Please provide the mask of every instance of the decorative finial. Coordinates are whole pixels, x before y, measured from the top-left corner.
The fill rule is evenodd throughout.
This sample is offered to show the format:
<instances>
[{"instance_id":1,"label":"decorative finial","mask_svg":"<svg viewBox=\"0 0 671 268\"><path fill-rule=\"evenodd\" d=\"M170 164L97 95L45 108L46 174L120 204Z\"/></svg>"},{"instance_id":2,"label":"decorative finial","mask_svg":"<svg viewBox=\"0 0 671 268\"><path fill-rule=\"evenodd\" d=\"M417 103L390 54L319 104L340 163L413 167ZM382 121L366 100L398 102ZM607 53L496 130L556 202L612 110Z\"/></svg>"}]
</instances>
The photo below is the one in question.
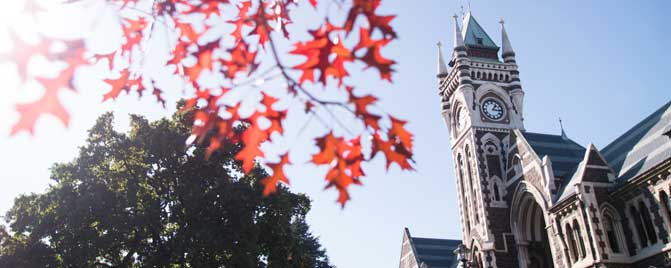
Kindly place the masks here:
<instances>
[{"instance_id":1,"label":"decorative finial","mask_svg":"<svg viewBox=\"0 0 671 268\"><path fill-rule=\"evenodd\" d=\"M464 43L463 38L461 34L461 30L459 26L458 17L456 13L453 17L455 21L455 32L454 47L456 48L460 48L464 47Z\"/></svg>"},{"instance_id":2,"label":"decorative finial","mask_svg":"<svg viewBox=\"0 0 671 268\"><path fill-rule=\"evenodd\" d=\"M559 122L561 130L561 134L562 138L566 139L568 138L565 132L563 127L563 123L561 117L559 117Z\"/></svg>"},{"instance_id":3,"label":"decorative finial","mask_svg":"<svg viewBox=\"0 0 671 268\"><path fill-rule=\"evenodd\" d=\"M437 42L438 52L438 61L437 76L438 78L442 78L448 75L447 67L443 58L442 49L442 42L438 41L440 42Z\"/></svg>"},{"instance_id":4,"label":"decorative finial","mask_svg":"<svg viewBox=\"0 0 671 268\"><path fill-rule=\"evenodd\" d=\"M513 61L514 61L514 59L515 53L513 49L509 38L505 28L505 22L503 18L501 18L500 22L501 26L502 42L502 56L506 62Z\"/></svg>"}]
</instances>

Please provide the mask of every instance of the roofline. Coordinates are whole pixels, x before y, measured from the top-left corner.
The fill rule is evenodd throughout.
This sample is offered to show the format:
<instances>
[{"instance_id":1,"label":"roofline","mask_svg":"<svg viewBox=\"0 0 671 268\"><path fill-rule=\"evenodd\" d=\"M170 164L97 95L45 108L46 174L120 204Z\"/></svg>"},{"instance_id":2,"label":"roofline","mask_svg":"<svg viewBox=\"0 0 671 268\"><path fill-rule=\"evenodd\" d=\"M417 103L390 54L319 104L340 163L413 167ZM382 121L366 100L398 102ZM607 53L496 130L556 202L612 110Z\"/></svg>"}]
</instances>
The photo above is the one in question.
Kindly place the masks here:
<instances>
[{"instance_id":1,"label":"roofline","mask_svg":"<svg viewBox=\"0 0 671 268\"><path fill-rule=\"evenodd\" d=\"M482 29L484 34L494 43L495 47L484 46L482 47L489 48L495 48L497 49L497 53L500 48L501 47L497 46L495 41L489 36L487 32L477 21L470 11L468 13L469 22L471 18L477 24L480 29ZM465 42L465 36L464 36L467 31L468 25L464 25L466 26L462 29L462 38ZM465 45L467 44L465 43L464 43Z\"/></svg>"},{"instance_id":2,"label":"roofline","mask_svg":"<svg viewBox=\"0 0 671 268\"><path fill-rule=\"evenodd\" d=\"M419 239L436 240L444 241L457 242L463 242L462 240L452 239L446 239L436 238L420 237L411 237L415 239Z\"/></svg>"},{"instance_id":3,"label":"roofline","mask_svg":"<svg viewBox=\"0 0 671 268\"><path fill-rule=\"evenodd\" d=\"M512 129L512 130L518 138L521 137L525 146L527 147L527 151L531 152L534 157L542 162L542 160L538 155L537 153L529 143L525 136L524 138L523 132L518 129ZM534 133L532 132L527 132L530 133ZM542 134L545 135L549 135L547 134ZM519 148L518 151L519 153Z\"/></svg>"},{"instance_id":4,"label":"roofline","mask_svg":"<svg viewBox=\"0 0 671 268\"><path fill-rule=\"evenodd\" d=\"M608 151L614 146L616 142L630 135L630 133L638 129L644 123L645 123L651 118L659 112L661 112L664 110L668 109L671 105L671 101L668 101L660 107L641 120L632 127L627 130L622 134L613 140L601 150L603 152L608 155ZM668 130L670 131L664 134L667 135L671 134L671 130Z\"/></svg>"},{"instance_id":5,"label":"roofline","mask_svg":"<svg viewBox=\"0 0 671 268\"><path fill-rule=\"evenodd\" d=\"M647 179L654 177L655 175L659 175L665 172L671 173L671 158L664 161L633 178L620 184L615 184L616 186L610 194L614 195L618 194L638 185Z\"/></svg>"},{"instance_id":6,"label":"roofline","mask_svg":"<svg viewBox=\"0 0 671 268\"><path fill-rule=\"evenodd\" d=\"M571 204L572 203L568 201L575 201L577 198L577 194L574 192L572 192L572 193L563 199L562 200L558 200L557 203L554 204L550 206L549 211L552 212L556 212L562 209Z\"/></svg>"},{"instance_id":7,"label":"roofline","mask_svg":"<svg viewBox=\"0 0 671 268\"><path fill-rule=\"evenodd\" d=\"M418 266L420 264L420 260L415 246L414 243L412 235L411 235L408 227L405 227L404 231L405 235L407 235L410 246L413 253L413 255Z\"/></svg>"}]
</instances>

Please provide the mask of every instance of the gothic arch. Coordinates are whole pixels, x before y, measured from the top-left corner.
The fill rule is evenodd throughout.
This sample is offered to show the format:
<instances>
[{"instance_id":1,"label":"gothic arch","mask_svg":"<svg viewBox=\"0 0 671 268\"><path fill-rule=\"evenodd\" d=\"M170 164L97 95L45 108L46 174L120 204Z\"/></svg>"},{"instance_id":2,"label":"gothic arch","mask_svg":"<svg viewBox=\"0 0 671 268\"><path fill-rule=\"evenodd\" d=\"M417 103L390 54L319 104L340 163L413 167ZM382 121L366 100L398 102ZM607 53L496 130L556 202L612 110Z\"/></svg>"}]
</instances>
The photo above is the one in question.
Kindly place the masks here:
<instances>
[{"instance_id":1,"label":"gothic arch","mask_svg":"<svg viewBox=\"0 0 671 268\"><path fill-rule=\"evenodd\" d=\"M506 195L506 191L505 184L501 178L500 178L496 175L495 175L491 177L491 187L490 191L492 192L492 201L499 202L504 202L504 198Z\"/></svg>"},{"instance_id":2,"label":"gothic arch","mask_svg":"<svg viewBox=\"0 0 671 268\"><path fill-rule=\"evenodd\" d=\"M470 119L472 112L465 98L460 94L456 94L452 98L457 98L453 100L454 105L450 106L449 114L451 119L449 123L450 127L449 128L452 136L456 138L459 133L459 130L457 124L459 117L457 114L460 108L464 113L465 111L467 117Z\"/></svg>"},{"instance_id":3,"label":"gothic arch","mask_svg":"<svg viewBox=\"0 0 671 268\"><path fill-rule=\"evenodd\" d=\"M626 241L624 231L622 224L622 218L615 207L608 203L604 203L600 208L602 218L601 222L603 223L604 238L607 242L610 252L614 254L624 254L626 245Z\"/></svg>"},{"instance_id":4,"label":"gothic arch","mask_svg":"<svg viewBox=\"0 0 671 268\"><path fill-rule=\"evenodd\" d=\"M505 103L507 109L512 109L513 105L510 99L509 95L505 90L498 86L492 83L485 83L479 87L475 94L475 99L478 103L482 101L483 97L490 93L492 93L497 96L501 101Z\"/></svg>"},{"instance_id":5,"label":"gothic arch","mask_svg":"<svg viewBox=\"0 0 671 268\"><path fill-rule=\"evenodd\" d=\"M546 200L540 191L525 181L521 181L514 191L511 207L510 224L518 249L518 255L519 267L523 268L550 267L554 267L552 252L550 245L550 236L547 234L546 227L551 221L547 218L548 212L548 206Z\"/></svg>"},{"instance_id":6,"label":"gothic arch","mask_svg":"<svg viewBox=\"0 0 671 268\"><path fill-rule=\"evenodd\" d=\"M499 153L500 155L501 150L500 146L501 142L501 140L490 132L488 132L480 138L481 144L481 149L486 152L486 148L485 147L487 143L487 142L491 142L494 144L497 151L497 153Z\"/></svg>"},{"instance_id":7,"label":"gothic arch","mask_svg":"<svg viewBox=\"0 0 671 268\"><path fill-rule=\"evenodd\" d=\"M459 185L462 209L462 219L464 222L464 229L466 234L471 234L470 210L470 203L469 199L470 193L466 190L471 188L468 183L467 178L465 174L464 159L464 153L462 149L457 149L456 166L458 177L457 181Z\"/></svg>"}]
</instances>

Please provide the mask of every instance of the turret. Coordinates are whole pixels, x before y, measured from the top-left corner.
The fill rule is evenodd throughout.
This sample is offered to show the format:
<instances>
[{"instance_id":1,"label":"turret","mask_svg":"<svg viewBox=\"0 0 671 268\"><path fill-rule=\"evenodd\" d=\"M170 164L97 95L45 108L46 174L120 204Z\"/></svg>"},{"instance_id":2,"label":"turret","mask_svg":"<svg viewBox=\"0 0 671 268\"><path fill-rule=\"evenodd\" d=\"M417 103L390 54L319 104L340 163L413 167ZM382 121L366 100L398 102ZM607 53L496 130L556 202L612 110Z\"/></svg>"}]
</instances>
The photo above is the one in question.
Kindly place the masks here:
<instances>
[{"instance_id":1,"label":"turret","mask_svg":"<svg viewBox=\"0 0 671 268\"><path fill-rule=\"evenodd\" d=\"M504 22L503 18L500 22L501 26L502 42L502 57L506 63L513 62L514 64L515 60L515 53L512 47L507 33L505 29Z\"/></svg>"},{"instance_id":2,"label":"turret","mask_svg":"<svg viewBox=\"0 0 671 268\"><path fill-rule=\"evenodd\" d=\"M446 77L448 74L447 66L445 63L442 52L442 43L438 41L437 45L438 49L438 62L437 71L437 75L438 79Z\"/></svg>"}]
</instances>

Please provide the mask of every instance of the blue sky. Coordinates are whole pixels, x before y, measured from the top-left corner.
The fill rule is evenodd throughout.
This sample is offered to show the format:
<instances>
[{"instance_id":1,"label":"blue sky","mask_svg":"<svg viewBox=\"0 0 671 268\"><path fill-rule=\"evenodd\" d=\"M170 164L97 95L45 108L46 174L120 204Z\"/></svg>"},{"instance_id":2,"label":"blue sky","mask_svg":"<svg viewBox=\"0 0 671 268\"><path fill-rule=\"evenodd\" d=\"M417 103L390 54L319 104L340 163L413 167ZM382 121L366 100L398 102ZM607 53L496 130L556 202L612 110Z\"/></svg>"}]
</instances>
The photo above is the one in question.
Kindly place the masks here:
<instances>
[{"instance_id":1,"label":"blue sky","mask_svg":"<svg viewBox=\"0 0 671 268\"><path fill-rule=\"evenodd\" d=\"M525 97L525 125L528 131L559 134L558 116L562 118L568 136L585 146L592 141L600 149L657 108L671 99L671 90L666 80L671 72L671 31L668 27L671 23L671 1L625 1L471 1L471 12L493 39L500 45L499 19L505 18L507 30L516 53ZM394 267L398 265L403 227L408 227L414 236L445 238L460 238L460 232L451 155L447 132L440 116L439 98L436 92L436 41L443 41L446 56L450 53L454 27L452 17L466 1L427 0L421 1L384 0L381 8L387 13L399 14L393 24L401 39L384 50L385 54L399 62L392 84L378 81L376 72L355 73L352 83L364 88L373 88L380 93L382 109L410 121L408 127L415 135L416 172L402 172L394 167L387 173L380 159L367 166L368 176L363 179L364 186L352 188L353 199L343 211L335 202L336 192L323 190L323 170L305 164L304 155L315 152L312 142L302 140L322 131L318 125L297 139L306 146L298 146L293 163L299 163L288 171L294 191L307 192L314 201L309 221L315 234L319 235L334 264L341 268ZM16 90L5 90L0 99L0 183L0 212L4 213L11 205L13 198L20 193L43 191L49 182L49 168L53 163L71 160L84 140L86 132L100 113L109 110L116 110L119 128L124 129L127 113L141 113L152 119L171 113L171 109L165 110L148 98L124 97L115 102L99 104L103 90L95 79L96 71L83 72L83 84L92 85L91 89L61 96L75 116L69 128L65 129L55 120L41 120L34 138L24 135L8 137L9 129L17 116L12 110L12 102L31 98ZM2 76L3 82L14 83L11 77ZM0 64L0 75L5 70L10 67ZM289 124L299 124L300 117Z\"/></svg>"}]
</instances>

